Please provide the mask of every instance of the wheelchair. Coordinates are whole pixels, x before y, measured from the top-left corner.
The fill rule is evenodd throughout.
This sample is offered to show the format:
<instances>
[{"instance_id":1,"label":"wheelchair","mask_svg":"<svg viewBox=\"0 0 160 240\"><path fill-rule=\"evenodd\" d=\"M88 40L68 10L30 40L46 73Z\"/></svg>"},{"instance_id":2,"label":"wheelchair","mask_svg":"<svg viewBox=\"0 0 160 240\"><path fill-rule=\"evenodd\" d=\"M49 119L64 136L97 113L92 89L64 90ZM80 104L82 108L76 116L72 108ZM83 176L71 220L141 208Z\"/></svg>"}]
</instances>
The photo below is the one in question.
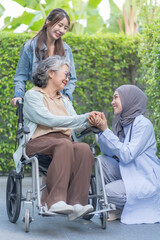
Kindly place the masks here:
<instances>
[{"instance_id":1,"label":"wheelchair","mask_svg":"<svg viewBox=\"0 0 160 240\"><path fill-rule=\"evenodd\" d=\"M26 145L28 141L28 135L30 131L28 127L23 126L23 104L21 100L18 100L17 107L18 122L18 126L17 135L18 143L19 145L23 137L25 138L25 142L22 147L23 153L23 157L21 160L22 165L20 173L17 173L16 170L11 170L8 175L6 191L6 206L8 218L11 223L16 223L19 217L21 210L23 215L22 219L25 225L25 231L29 232L30 227L30 223L34 220L34 216L35 202L37 202L36 205L39 215L44 216L55 216L60 214L48 212L45 206L42 206L41 201L41 191L46 188L46 184L40 184L40 176L46 176L48 167L51 161L51 158L47 156L38 153L33 156L27 156L25 151ZM91 175L89 192L88 203L93 205L94 209L93 212L87 214L82 217L86 220L90 220L96 213L99 216L101 224L102 229L106 229L107 223L108 212L115 209L115 204L108 204L107 197L105 191L105 187L102 168L100 159L95 156L95 147L97 144L98 138L97 134L99 129L93 128L88 128L75 137L76 142L80 139L93 133L95 134L95 141L90 147L95 158L94 167L93 172L95 173ZM32 180L31 189L28 189L25 193L22 193L22 182L24 178L24 169L26 165L31 167L32 176ZM102 186L102 190L100 190L98 182L98 175L99 173Z\"/></svg>"}]
</instances>

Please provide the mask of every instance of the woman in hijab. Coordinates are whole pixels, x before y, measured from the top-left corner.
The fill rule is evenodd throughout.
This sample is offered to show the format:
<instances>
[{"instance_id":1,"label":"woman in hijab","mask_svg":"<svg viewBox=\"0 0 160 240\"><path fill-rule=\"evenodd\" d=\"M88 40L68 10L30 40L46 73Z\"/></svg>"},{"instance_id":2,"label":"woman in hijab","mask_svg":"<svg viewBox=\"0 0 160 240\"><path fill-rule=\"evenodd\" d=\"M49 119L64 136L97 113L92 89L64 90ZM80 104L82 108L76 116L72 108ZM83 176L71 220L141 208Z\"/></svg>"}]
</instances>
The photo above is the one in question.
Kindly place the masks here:
<instances>
[{"instance_id":1,"label":"woman in hijab","mask_svg":"<svg viewBox=\"0 0 160 240\"><path fill-rule=\"evenodd\" d=\"M121 219L121 222L128 224L153 223L160 222L160 162L156 155L156 143L153 126L149 119L144 116L147 104L147 99L145 95L138 87L131 85L122 85L114 92L112 104L116 117L113 122L113 131L110 130L107 125L107 121L104 114L99 115L91 113L88 119L91 125L98 127L100 131L99 136L99 143L101 151L104 155L99 156L102 162L107 195L109 203L115 203L117 210L110 212L109 220Z\"/></svg>"}]
</instances>

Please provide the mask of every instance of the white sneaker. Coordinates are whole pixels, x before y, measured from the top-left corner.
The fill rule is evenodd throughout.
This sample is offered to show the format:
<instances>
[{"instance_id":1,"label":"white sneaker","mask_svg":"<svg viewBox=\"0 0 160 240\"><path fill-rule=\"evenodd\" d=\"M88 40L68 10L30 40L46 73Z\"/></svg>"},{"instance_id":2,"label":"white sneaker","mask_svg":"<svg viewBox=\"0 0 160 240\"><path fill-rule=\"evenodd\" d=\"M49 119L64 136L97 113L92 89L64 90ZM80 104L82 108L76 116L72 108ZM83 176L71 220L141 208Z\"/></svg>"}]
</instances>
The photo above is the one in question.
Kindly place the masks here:
<instances>
[{"instance_id":1,"label":"white sneaker","mask_svg":"<svg viewBox=\"0 0 160 240\"><path fill-rule=\"evenodd\" d=\"M76 204L73 206L74 210L73 213L69 214L68 216L68 220L71 221L72 221L92 211L94 210L92 209L94 209L92 205L87 205L83 206L80 204Z\"/></svg>"},{"instance_id":2,"label":"white sneaker","mask_svg":"<svg viewBox=\"0 0 160 240\"><path fill-rule=\"evenodd\" d=\"M48 211L51 212L59 213L64 214L69 214L73 213L74 209L73 206L67 204L63 201L58 201L58 202L52 205L51 206Z\"/></svg>"}]
</instances>

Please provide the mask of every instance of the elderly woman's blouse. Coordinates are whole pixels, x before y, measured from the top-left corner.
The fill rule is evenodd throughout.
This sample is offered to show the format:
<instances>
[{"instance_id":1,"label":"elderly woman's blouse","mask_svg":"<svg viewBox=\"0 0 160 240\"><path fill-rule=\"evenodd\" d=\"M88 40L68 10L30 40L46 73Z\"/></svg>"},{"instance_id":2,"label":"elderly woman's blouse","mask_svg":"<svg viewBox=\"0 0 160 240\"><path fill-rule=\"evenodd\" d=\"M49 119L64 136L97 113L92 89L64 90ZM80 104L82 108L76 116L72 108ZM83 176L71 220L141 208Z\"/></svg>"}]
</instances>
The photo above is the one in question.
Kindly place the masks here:
<instances>
[{"instance_id":1,"label":"elderly woman's blouse","mask_svg":"<svg viewBox=\"0 0 160 240\"><path fill-rule=\"evenodd\" d=\"M59 126L59 127L64 128L70 128L77 132L77 131L81 131L88 127L89 126L87 118L89 115L89 113L81 114L82 115L77 115L72 105L72 102L62 95L62 101L66 110L68 114L68 116L58 116L50 112L46 106L45 106L43 98L44 98L43 94L39 92L32 89L26 92L24 99L24 106L23 110L24 122L24 126L28 126L30 130L30 132L28 135L28 141L33 135L33 134L37 128L38 124L46 126L51 128ZM22 138L17 150L16 151L13 155L14 161L15 161L16 171L19 172L21 171L21 161L20 161L23 153L22 150L22 146L24 143L24 138Z\"/></svg>"},{"instance_id":2,"label":"elderly woman's blouse","mask_svg":"<svg viewBox=\"0 0 160 240\"><path fill-rule=\"evenodd\" d=\"M42 95L43 93L43 100L45 105L52 114L59 116L69 116L68 112L67 112L63 102L62 99L62 94L59 92L58 91L57 96L55 99L51 99L49 95L41 88L37 87L33 87L33 90L40 92ZM72 136L72 131L70 128L50 127L39 124L38 124L36 129L31 138L33 139L34 138L47 134L53 132L60 132L70 137Z\"/></svg>"}]
</instances>

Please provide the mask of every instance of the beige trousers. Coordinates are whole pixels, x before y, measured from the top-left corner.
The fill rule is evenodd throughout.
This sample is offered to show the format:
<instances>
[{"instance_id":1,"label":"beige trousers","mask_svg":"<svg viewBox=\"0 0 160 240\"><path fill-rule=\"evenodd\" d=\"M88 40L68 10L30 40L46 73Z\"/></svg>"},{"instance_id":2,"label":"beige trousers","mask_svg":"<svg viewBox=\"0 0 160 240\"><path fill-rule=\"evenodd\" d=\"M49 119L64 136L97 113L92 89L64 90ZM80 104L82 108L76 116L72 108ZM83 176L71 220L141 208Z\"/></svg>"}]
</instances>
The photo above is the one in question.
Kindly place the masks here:
<instances>
[{"instance_id":1,"label":"beige trousers","mask_svg":"<svg viewBox=\"0 0 160 240\"><path fill-rule=\"evenodd\" d=\"M58 201L64 201L69 204L73 205L78 203L84 205L88 204L88 194L89 190L90 180L94 158L92 153L88 144L82 143L73 142L70 138L65 135L61 133L51 133L38 137L29 141L26 151L28 155L32 155L36 153L47 155L51 157L52 159L51 163L48 169L46 181L47 185L48 195L45 202L47 203L48 209L50 206Z\"/></svg>"}]
</instances>

